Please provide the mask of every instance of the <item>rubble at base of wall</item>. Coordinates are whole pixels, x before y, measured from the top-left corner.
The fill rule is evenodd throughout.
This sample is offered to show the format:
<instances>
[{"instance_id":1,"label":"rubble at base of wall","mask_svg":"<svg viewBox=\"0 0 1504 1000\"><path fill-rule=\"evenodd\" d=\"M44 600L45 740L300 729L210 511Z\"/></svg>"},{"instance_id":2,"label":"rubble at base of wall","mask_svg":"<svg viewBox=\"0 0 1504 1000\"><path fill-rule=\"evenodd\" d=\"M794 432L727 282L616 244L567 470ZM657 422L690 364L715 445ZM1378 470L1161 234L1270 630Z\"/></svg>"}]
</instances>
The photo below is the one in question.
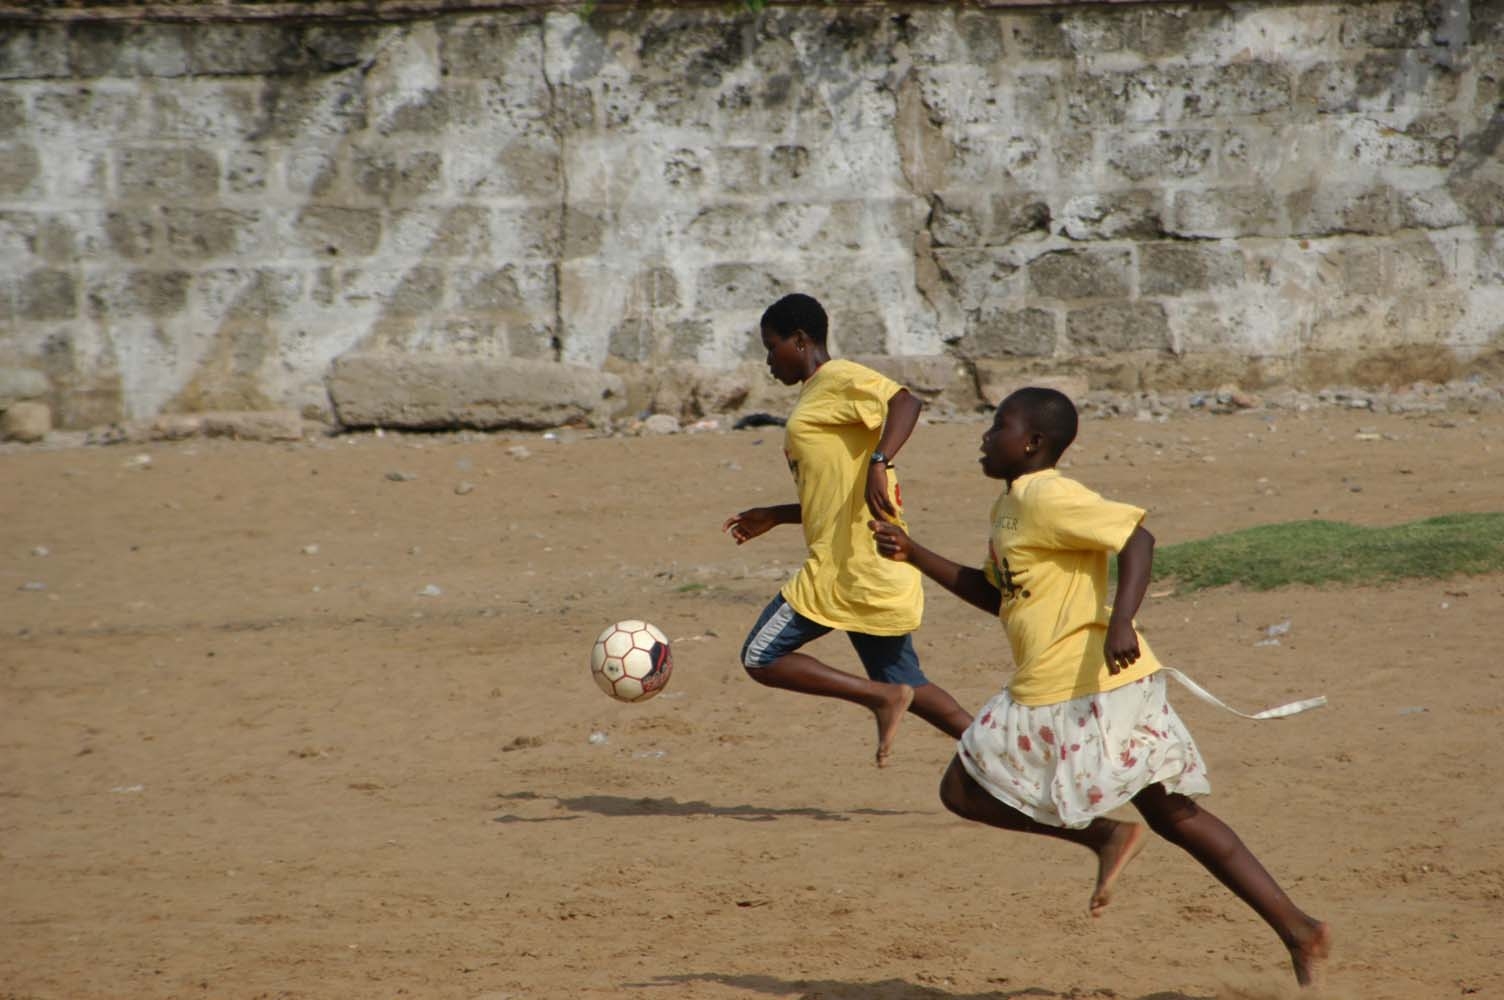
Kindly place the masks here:
<instances>
[{"instance_id":1,"label":"rubble at base of wall","mask_svg":"<svg viewBox=\"0 0 1504 1000\"><path fill-rule=\"evenodd\" d=\"M593 384L609 386L611 406L560 411L556 401L536 411L531 418L486 424L473 413L452 423L435 418L433 413L455 412L453 401L426 411L408 408L409 424L397 422L393 402L383 402L379 419L359 426L310 420L291 410L171 414L101 426L86 431L40 428L38 432L0 436L2 448L134 444L214 437L245 441L287 442L366 429L435 433L513 430L549 431L570 426L592 435L631 436L716 432L781 425L797 398L799 386L785 387L773 382L762 365L748 365L734 373L708 373L689 364L657 372L637 385L614 376ZM1233 383L1198 389L1125 392L1092 388L1080 374L1017 374L1009 378L994 374L979 394L968 395L964 377L940 390L935 379L926 381L898 364L887 373L909 386L925 403L923 419L931 423L982 421L1006 394L1027 384L1058 388L1072 398L1084 419L1131 418L1141 421L1165 421L1178 414L1274 414L1342 410L1415 415L1496 412L1504 409L1504 380L1477 373L1443 382L1418 381L1401 387L1334 386L1315 390L1278 386L1253 391ZM636 392L640 403L644 389L661 392L658 402L680 401L675 409L633 408L626 401ZM695 386L710 374L721 391L734 388L727 396L696 395ZM701 409L712 398L726 403L722 410Z\"/></svg>"}]
</instances>

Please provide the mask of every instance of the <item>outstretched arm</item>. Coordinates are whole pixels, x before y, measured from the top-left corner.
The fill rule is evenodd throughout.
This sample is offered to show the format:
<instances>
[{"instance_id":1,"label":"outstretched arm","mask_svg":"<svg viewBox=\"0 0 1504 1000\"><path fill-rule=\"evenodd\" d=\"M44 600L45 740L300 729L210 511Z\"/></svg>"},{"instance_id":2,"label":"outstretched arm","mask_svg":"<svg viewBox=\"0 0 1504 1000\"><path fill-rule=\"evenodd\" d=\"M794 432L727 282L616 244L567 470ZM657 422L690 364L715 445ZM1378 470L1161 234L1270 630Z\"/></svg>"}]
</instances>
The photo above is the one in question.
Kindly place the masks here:
<instances>
[{"instance_id":1,"label":"outstretched arm","mask_svg":"<svg viewBox=\"0 0 1504 1000\"><path fill-rule=\"evenodd\" d=\"M742 511L727 519L723 524L722 531L731 534L737 544L741 544L764 533L779 524L796 524L801 522L801 507L798 503L764 507L757 507Z\"/></svg>"},{"instance_id":2,"label":"outstretched arm","mask_svg":"<svg viewBox=\"0 0 1504 1000\"><path fill-rule=\"evenodd\" d=\"M1133 664L1140 656L1140 645L1133 622L1147 590L1150 579L1155 539L1139 524L1117 555L1118 582L1112 610L1109 620L1104 648L1109 674L1115 674Z\"/></svg>"},{"instance_id":3,"label":"outstretched arm","mask_svg":"<svg viewBox=\"0 0 1504 1000\"><path fill-rule=\"evenodd\" d=\"M869 523L879 552L891 559L909 562L927 576L958 597L985 612L996 616L1001 604L1001 595L980 569L963 566L927 549L913 540L901 529L889 522L874 520Z\"/></svg>"},{"instance_id":4,"label":"outstretched arm","mask_svg":"<svg viewBox=\"0 0 1504 1000\"><path fill-rule=\"evenodd\" d=\"M887 416L875 450L883 454L890 462L907 441L917 423L922 406L922 402L905 388L900 390L889 399ZM896 511L888 496L888 476L884 463L879 462L869 465L866 493L867 507L874 518L884 519L896 516Z\"/></svg>"}]
</instances>

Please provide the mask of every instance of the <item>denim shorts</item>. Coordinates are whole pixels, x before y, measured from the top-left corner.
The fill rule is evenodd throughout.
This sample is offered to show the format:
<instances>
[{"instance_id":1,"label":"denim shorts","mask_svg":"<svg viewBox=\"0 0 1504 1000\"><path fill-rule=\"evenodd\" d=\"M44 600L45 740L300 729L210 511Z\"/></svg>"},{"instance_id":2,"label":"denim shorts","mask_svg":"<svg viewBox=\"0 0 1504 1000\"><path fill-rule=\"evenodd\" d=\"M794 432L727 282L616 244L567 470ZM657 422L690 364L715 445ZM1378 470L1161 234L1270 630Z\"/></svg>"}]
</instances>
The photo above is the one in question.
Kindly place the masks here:
<instances>
[{"instance_id":1,"label":"denim shorts","mask_svg":"<svg viewBox=\"0 0 1504 1000\"><path fill-rule=\"evenodd\" d=\"M741 652L742 664L749 669L766 667L781 657L834 630L802 616L779 594L765 608L749 633ZM929 683L922 671L910 635L882 636L846 631L847 635L869 677L876 681L907 684L916 687Z\"/></svg>"}]
</instances>

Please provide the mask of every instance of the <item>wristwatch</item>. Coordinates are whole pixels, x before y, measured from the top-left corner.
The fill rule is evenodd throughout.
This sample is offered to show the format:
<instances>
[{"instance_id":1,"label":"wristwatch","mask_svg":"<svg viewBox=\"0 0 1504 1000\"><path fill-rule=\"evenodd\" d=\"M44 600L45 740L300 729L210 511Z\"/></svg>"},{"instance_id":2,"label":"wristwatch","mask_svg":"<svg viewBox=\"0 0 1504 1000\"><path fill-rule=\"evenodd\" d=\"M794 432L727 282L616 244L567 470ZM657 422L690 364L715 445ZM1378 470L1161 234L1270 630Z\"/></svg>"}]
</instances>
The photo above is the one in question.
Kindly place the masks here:
<instances>
[{"instance_id":1,"label":"wristwatch","mask_svg":"<svg viewBox=\"0 0 1504 1000\"><path fill-rule=\"evenodd\" d=\"M871 455L869 463L875 465L880 463L886 465L890 464L889 458L881 451L874 450Z\"/></svg>"}]
</instances>

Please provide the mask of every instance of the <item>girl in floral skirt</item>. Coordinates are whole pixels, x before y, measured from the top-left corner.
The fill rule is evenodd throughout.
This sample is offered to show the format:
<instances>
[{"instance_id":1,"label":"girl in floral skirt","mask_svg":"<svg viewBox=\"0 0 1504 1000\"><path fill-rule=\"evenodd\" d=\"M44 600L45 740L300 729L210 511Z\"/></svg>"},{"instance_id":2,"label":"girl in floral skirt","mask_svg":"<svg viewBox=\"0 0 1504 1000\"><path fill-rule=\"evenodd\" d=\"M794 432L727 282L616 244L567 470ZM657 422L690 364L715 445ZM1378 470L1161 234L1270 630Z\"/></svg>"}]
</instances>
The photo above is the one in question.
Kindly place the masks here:
<instances>
[{"instance_id":1,"label":"girl in floral skirt","mask_svg":"<svg viewBox=\"0 0 1504 1000\"><path fill-rule=\"evenodd\" d=\"M957 815L1002 829L1042 834L1082 845L1096 853L1099 871L1088 909L1097 917L1109 903L1115 880L1144 845L1144 826L1107 818L1107 812L1130 802L1156 833L1187 851L1270 925L1287 947L1300 985L1308 985L1332 944L1328 926L1299 909L1230 828L1191 797L1210 792L1204 764L1192 737L1167 700L1165 673L1132 622L1149 584L1154 538L1142 527L1143 509L1105 499L1058 472L1055 465L1076 436L1077 413L1069 398L1052 389L1025 388L1004 399L981 443L983 472L1008 484L992 509L988 556L982 569L964 567L922 547L891 521L870 522L879 552L910 563L955 595L1002 619L1017 668L1007 687L987 704L965 732L941 785L942 802ZM1114 605L1107 603L1108 553L1117 554L1118 584ZM1320 701L1263 712L1261 718L1287 714Z\"/></svg>"}]
</instances>

